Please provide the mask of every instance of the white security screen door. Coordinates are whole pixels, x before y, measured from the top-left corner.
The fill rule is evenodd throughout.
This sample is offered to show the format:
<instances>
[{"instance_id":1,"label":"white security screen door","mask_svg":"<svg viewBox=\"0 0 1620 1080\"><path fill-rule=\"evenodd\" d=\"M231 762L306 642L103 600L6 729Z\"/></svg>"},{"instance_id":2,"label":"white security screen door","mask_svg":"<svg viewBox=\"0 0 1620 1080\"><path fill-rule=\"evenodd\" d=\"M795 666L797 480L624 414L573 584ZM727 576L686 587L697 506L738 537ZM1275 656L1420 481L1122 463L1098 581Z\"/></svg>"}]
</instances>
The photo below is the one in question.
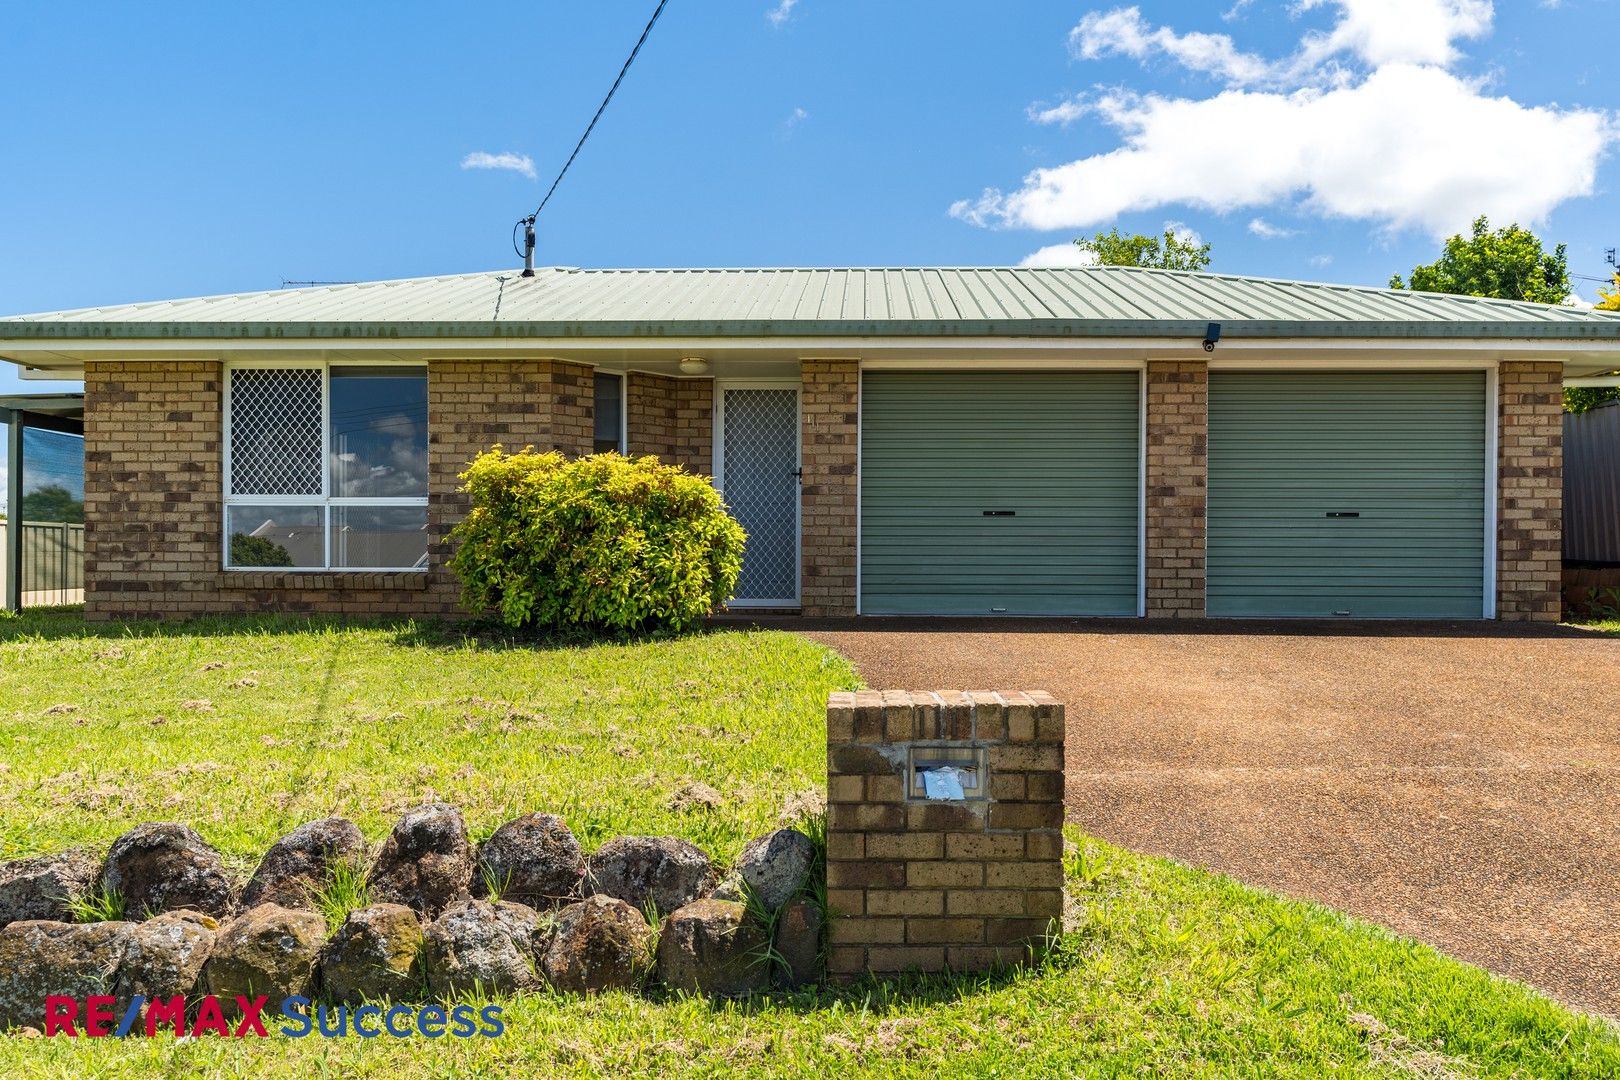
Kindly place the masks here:
<instances>
[{"instance_id":1,"label":"white security screen door","mask_svg":"<svg viewBox=\"0 0 1620 1080\"><path fill-rule=\"evenodd\" d=\"M720 392L719 484L726 504L749 535L734 606L796 606L799 601L799 440L798 391L797 387L721 387Z\"/></svg>"}]
</instances>

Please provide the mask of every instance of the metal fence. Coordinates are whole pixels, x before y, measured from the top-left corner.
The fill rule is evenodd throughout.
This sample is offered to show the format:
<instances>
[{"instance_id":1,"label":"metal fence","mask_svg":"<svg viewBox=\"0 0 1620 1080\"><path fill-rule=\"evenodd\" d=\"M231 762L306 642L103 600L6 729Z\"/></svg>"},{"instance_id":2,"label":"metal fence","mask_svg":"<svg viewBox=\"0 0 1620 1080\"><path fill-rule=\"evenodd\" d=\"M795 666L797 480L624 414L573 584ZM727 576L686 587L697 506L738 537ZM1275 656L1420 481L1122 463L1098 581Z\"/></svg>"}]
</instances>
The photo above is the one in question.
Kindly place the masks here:
<instances>
[{"instance_id":1,"label":"metal fence","mask_svg":"<svg viewBox=\"0 0 1620 1080\"><path fill-rule=\"evenodd\" d=\"M56 522L25 522L19 526L22 548L21 600L24 607L83 603L84 524ZM0 520L0 551L4 548L11 522ZM0 595L4 595L6 570L4 560L0 558Z\"/></svg>"},{"instance_id":2,"label":"metal fence","mask_svg":"<svg viewBox=\"0 0 1620 1080\"><path fill-rule=\"evenodd\" d=\"M1564 558L1567 563L1620 564L1620 403L1598 407L1582 414L1566 414L1564 432Z\"/></svg>"}]
</instances>

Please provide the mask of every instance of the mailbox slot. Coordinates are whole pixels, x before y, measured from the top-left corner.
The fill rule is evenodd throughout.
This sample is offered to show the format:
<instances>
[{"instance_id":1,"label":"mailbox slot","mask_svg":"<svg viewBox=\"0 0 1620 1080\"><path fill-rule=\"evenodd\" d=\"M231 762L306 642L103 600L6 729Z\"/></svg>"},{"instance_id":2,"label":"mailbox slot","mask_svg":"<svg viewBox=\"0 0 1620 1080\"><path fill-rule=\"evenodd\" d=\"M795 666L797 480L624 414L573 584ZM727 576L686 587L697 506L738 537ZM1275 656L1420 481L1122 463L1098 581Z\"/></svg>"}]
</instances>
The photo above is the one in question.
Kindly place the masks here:
<instances>
[{"instance_id":1,"label":"mailbox slot","mask_svg":"<svg viewBox=\"0 0 1620 1080\"><path fill-rule=\"evenodd\" d=\"M911 800L961 802L987 799L989 786L986 748L955 744L956 745L913 746L909 749L907 764L907 795Z\"/></svg>"}]
</instances>

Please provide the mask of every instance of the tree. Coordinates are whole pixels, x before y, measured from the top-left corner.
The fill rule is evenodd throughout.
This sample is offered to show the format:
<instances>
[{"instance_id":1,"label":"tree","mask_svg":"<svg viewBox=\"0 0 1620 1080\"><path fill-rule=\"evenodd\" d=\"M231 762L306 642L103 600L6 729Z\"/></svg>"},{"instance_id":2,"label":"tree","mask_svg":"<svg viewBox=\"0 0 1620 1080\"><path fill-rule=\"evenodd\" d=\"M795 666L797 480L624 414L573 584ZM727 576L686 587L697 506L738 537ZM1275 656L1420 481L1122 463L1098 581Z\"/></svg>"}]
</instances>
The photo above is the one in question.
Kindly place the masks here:
<instances>
[{"instance_id":1,"label":"tree","mask_svg":"<svg viewBox=\"0 0 1620 1080\"><path fill-rule=\"evenodd\" d=\"M1560 244L1549 255L1537 235L1514 224L1493 232L1485 215L1474 220L1471 238L1455 235L1447 240L1441 257L1434 263L1413 268L1409 286L1397 273L1390 281L1391 288L1475 296L1561 305L1572 292L1565 245Z\"/></svg>"},{"instance_id":2,"label":"tree","mask_svg":"<svg viewBox=\"0 0 1620 1080\"><path fill-rule=\"evenodd\" d=\"M1166 229L1161 238L1141 234L1123 235L1115 228L1087 239L1078 239L1073 242L1083 250L1093 253L1101 265L1142 267L1189 271L1203 271L1211 262L1211 244L1196 243L1193 238L1178 236L1172 229Z\"/></svg>"},{"instance_id":3,"label":"tree","mask_svg":"<svg viewBox=\"0 0 1620 1080\"><path fill-rule=\"evenodd\" d=\"M24 495L20 503L19 516L22 521L51 522L63 522L79 524L84 523L84 504L61 485L52 484L42 486Z\"/></svg>"},{"instance_id":4,"label":"tree","mask_svg":"<svg viewBox=\"0 0 1620 1080\"><path fill-rule=\"evenodd\" d=\"M1615 291L1611 293L1599 289L1600 302L1595 306L1597 310L1610 311L1620 311L1620 271L1614 275L1614 287Z\"/></svg>"},{"instance_id":5,"label":"tree","mask_svg":"<svg viewBox=\"0 0 1620 1080\"><path fill-rule=\"evenodd\" d=\"M237 567L261 566L272 567L293 566L293 559L286 547L267 538L236 532L230 537L230 565Z\"/></svg>"}]
</instances>

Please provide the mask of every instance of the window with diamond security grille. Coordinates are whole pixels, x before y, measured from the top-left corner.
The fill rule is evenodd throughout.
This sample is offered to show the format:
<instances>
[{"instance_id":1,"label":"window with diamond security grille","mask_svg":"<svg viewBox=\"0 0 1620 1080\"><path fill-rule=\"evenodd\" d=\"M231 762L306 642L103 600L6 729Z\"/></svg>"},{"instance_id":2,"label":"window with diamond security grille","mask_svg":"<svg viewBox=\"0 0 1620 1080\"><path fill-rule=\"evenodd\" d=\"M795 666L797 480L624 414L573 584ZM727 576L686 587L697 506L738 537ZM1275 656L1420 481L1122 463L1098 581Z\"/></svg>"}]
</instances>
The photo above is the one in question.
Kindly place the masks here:
<instances>
[{"instance_id":1,"label":"window with diamond security grille","mask_svg":"<svg viewBox=\"0 0 1620 1080\"><path fill-rule=\"evenodd\" d=\"M277 496L322 495L322 371L318 369L277 369L242 369L232 371L230 390L231 424L231 494L238 495Z\"/></svg>"},{"instance_id":2,"label":"window with diamond security grille","mask_svg":"<svg viewBox=\"0 0 1620 1080\"><path fill-rule=\"evenodd\" d=\"M229 384L230 464L225 517L226 565L231 568L382 570L426 569L427 563L427 379L421 367L338 365L300 368L233 368Z\"/></svg>"},{"instance_id":3,"label":"window with diamond security grille","mask_svg":"<svg viewBox=\"0 0 1620 1080\"><path fill-rule=\"evenodd\" d=\"M724 496L729 509L749 534L736 597L737 601L796 603L798 595L798 405L796 389L727 389L724 393L723 436Z\"/></svg>"}]
</instances>

